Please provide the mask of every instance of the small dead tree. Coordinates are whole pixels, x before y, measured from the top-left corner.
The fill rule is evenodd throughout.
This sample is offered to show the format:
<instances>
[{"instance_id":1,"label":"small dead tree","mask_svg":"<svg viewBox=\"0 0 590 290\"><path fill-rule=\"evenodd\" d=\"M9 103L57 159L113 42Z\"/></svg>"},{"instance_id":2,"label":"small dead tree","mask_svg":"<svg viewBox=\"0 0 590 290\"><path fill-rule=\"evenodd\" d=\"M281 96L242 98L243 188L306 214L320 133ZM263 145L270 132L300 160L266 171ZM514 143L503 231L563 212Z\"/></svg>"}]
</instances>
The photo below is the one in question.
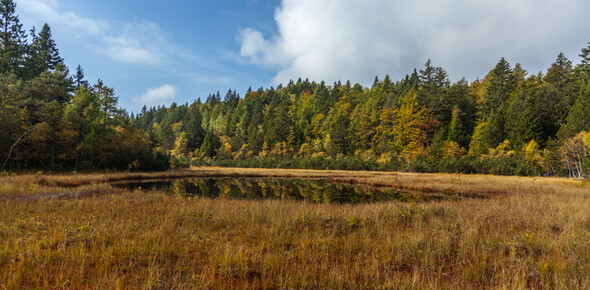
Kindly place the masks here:
<instances>
[{"instance_id":1,"label":"small dead tree","mask_svg":"<svg viewBox=\"0 0 590 290\"><path fill-rule=\"evenodd\" d=\"M1 167L0 172L4 171L4 169L11 156L12 151L25 136L34 131L38 128L34 126L30 128L19 137L16 141L11 147L9 151L6 159L3 164L2 169Z\"/></svg>"}]
</instances>

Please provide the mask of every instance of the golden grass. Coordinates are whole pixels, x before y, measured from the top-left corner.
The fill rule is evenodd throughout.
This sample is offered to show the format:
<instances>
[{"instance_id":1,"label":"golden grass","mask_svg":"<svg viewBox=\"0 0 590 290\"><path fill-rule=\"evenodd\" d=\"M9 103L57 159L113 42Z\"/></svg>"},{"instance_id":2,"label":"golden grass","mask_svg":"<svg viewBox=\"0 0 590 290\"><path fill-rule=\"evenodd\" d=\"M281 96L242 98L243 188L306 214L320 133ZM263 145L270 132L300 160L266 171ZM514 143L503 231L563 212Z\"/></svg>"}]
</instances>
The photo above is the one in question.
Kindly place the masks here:
<instances>
[{"instance_id":1,"label":"golden grass","mask_svg":"<svg viewBox=\"0 0 590 290\"><path fill-rule=\"evenodd\" d=\"M130 173L44 176L24 175L0 177L0 288L219 288L584 288L590 288L590 186L586 183L565 179L557 179L463 175L290 170L195 168L190 170L140 175L144 178L161 178L172 175L199 175L326 177L376 185L390 185L445 191L481 192L491 194L493 198L419 203L391 203L356 205L328 205L289 201L253 201L195 198L191 199L156 193L118 191L103 182L138 178ZM87 196L62 195L76 191L93 192Z\"/></svg>"}]
</instances>

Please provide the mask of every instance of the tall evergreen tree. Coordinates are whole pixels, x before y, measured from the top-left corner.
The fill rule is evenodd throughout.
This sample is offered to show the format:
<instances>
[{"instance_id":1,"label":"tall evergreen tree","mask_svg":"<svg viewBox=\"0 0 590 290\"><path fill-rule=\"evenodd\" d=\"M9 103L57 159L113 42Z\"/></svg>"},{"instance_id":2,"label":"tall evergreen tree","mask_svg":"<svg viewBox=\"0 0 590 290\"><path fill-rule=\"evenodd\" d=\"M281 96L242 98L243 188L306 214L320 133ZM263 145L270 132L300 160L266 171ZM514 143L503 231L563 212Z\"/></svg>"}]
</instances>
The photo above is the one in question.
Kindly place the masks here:
<instances>
[{"instance_id":1,"label":"tall evergreen tree","mask_svg":"<svg viewBox=\"0 0 590 290\"><path fill-rule=\"evenodd\" d=\"M36 34L34 28L31 30L32 42L29 48L29 57L27 63L27 71L30 77L34 77L44 72L55 70L60 63L63 63L63 60L60 56L55 42L52 37L51 29L48 24L45 24L39 34Z\"/></svg>"},{"instance_id":2,"label":"tall evergreen tree","mask_svg":"<svg viewBox=\"0 0 590 290\"><path fill-rule=\"evenodd\" d=\"M202 127L202 120L203 118L197 106L193 104L192 106L188 108L187 112L182 122L182 130L187 133L187 145L189 150L193 151L201 146L205 137L205 133Z\"/></svg>"},{"instance_id":3,"label":"tall evergreen tree","mask_svg":"<svg viewBox=\"0 0 590 290\"><path fill-rule=\"evenodd\" d=\"M203 156L214 157L217 149L221 146L221 142L219 138L210 130L206 132L206 134L203 142L200 149L200 152Z\"/></svg>"},{"instance_id":4,"label":"tall evergreen tree","mask_svg":"<svg viewBox=\"0 0 590 290\"><path fill-rule=\"evenodd\" d=\"M84 71L79 63L79 65L76 68L76 73L74 77L74 81L76 85L76 88L79 89L81 85L85 85L84 76L85 78Z\"/></svg>"},{"instance_id":5,"label":"tall evergreen tree","mask_svg":"<svg viewBox=\"0 0 590 290\"><path fill-rule=\"evenodd\" d=\"M18 17L15 13L16 4L11 0L0 0L0 73L14 72L20 77L24 74L23 67L25 59L27 48L26 36Z\"/></svg>"},{"instance_id":6,"label":"tall evergreen tree","mask_svg":"<svg viewBox=\"0 0 590 290\"><path fill-rule=\"evenodd\" d=\"M568 138L572 137L584 130L590 130L590 49L590 41L588 47L583 48L580 55L581 59L580 63L576 68L576 70L578 81L581 87L575 103L570 110L565 125L560 128L558 135L559 140L563 142Z\"/></svg>"},{"instance_id":7,"label":"tall evergreen tree","mask_svg":"<svg viewBox=\"0 0 590 290\"><path fill-rule=\"evenodd\" d=\"M513 71L509 63L503 58L501 59L487 77L488 82L485 91L484 101L482 109L482 119L484 119L490 115L502 105L503 103L507 101L515 87L515 84L513 80Z\"/></svg>"},{"instance_id":8,"label":"tall evergreen tree","mask_svg":"<svg viewBox=\"0 0 590 290\"><path fill-rule=\"evenodd\" d=\"M545 86L541 87L540 118L541 124L543 131L543 139L554 138L560 127L564 125L570 109L576 100L578 87L576 83L575 72L573 68L572 63L563 53L560 53L555 62L551 65L543 79Z\"/></svg>"},{"instance_id":9,"label":"tall evergreen tree","mask_svg":"<svg viewBox=\"0 0 590 290\"><path fill-rule=\"evenodd\" d=\"M420 89L418 90L417 99L420 105L424 106L434 113L437 119L444 124L448 124L450 122L453 106L445 95L446 90L449 88L450 84L447 73L442 67L433 67L429 59L425 65L424 70L420 70Z\"/></svg>"},{"instance_id":10,"label":"tall evergreen tree","mask_svg":"<svg viewBox=\"0 0 590 290\"><path fill-rule=\"evenodd\" d=\"M588 47L582 48L580 56L581 60L580 64L576 67L577 72L581 79L586 79L590 78L590 40L588 43Z\"/></svg>"},{"instance_id":11,"label":"tall evergreen tree","mask_svg":"<svg viewBox=\"0 0 590 290\"><path fill-rule=\"evenodd\" d=\"M581 89L578 97L575 103L571 109L568 115L566 124L560 128L558 135L559 139L563 141L574 136L582 131L590 131L590 82L586 82Z\"/></svg>"},{"instance_id":12,"label":"tall evergreen tree","mask_svg":"<svg viewBox=\"0 0 590 290\"><path fill-rule=\"evenodd\" d=\"M539 82L535 77L531 77L526 83L519 86L511 98L506 115L507 115L505 127L506 135L516 149L520 149L525 145L532 140L545 142L541 136L540 115L538 112L539 107L537 94Z\"/></svg>"}]
</instances>

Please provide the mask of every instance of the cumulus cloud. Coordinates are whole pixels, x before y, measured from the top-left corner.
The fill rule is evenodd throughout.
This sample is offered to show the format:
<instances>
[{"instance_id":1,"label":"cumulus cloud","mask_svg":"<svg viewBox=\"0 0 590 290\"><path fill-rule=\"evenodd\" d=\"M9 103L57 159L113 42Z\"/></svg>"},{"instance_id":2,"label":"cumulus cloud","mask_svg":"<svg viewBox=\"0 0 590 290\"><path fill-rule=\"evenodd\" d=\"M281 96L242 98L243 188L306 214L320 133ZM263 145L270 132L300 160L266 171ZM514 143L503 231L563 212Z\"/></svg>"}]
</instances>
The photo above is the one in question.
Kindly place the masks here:
<instances>
[{"instance_id":1,"label":"cumulus cloud","mask_svg":"<svg viewBox=\"0 0 590 290\"><path fill-rule=\"evenodd\" d=\"M165 84L159 87L150 88L140 97L135 99L136 102L143 105L144 104L148 106L160 105L174 99L177 93L177 90L175 86L169 84Z\"/></svg>"},{"instance_id":2,"label":"cumulus cloud","mask_svg":"<svg viewBox=\"0 0 590 290\"><path fill-rule=\"evenodd\" d=\"M241 49L239 54L244 57L252 57L256 55L259 51L263 50L266 45L269 45L265 41L263 36L260 32L250 28L248 28L240 31L240 36L242 43Z\"/></svg>"},{"instance_id":3,"label":"cumulus cloud","mask_svg":"<svg viewBox=\"0 0 590 290\"><path fill-rule=\"evenodd\" d=\"M77 37L91 38L98 42L100 49L96 49L96 52L119 62L136 64L151 65L162 63L163 54L171 50L170 43L158 25L147 21L139 21L123 23L118 23L82 17L72 12L62 10L58 1L54 0L20 0L18 4L18 9L23 12L24 18L41 19L68 32Z\"/></svg>"},{"instance_id":4,"label":"cumulus cloud","mask_svg":"<svg viewBox=\"0 0 590 290\"><path fill-rule=\"evenodd\" d=\"M252 28L242 29L239 34L241 45L240 55L256 65L270 66L278 71L275 77L277 83L300 77L328 81L349 79L369 85L375 76L388 74L399 79L431 58L434 65L444 67L455 80L464 76L471 79L484 76L502 56L513 62L519 62L533 72L546 68L560 51L566 52L571 58L575 58L578 51L585 45L589 35L590 20L585 13L590 10L590 2L585 0L558 1L512 0L485 1L481 0L417 0L413 1L369 0L365 1L349 0L283 0L274 17L278 28L277 34L264 37L262 33Z\"/></svg>"}]
</instances>

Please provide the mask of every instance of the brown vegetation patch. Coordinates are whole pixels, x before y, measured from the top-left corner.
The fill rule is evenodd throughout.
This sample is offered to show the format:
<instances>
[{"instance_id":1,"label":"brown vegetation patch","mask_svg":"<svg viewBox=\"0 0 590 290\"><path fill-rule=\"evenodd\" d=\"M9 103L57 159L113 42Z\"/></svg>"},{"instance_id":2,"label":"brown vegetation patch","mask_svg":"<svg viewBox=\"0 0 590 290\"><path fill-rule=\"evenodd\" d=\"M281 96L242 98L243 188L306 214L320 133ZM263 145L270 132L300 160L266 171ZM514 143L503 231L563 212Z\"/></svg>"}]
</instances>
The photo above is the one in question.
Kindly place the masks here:
<instances>
[{"instance_id":1,"label":"brown vegetation patch","mask_svg":"<svg viewBox=\"0 0 590 290\"><path fill-rule=\"evenodd\" d=\"M68 190L55 193L47 192L42 192L29 195L0 195L0 201L35 201L39 200L62 199L76 199L92 197L111 194L118 194L126 192L122 189L112 188L98 188L96 189L90 189Z\"/></svg>"}]
</instances>

